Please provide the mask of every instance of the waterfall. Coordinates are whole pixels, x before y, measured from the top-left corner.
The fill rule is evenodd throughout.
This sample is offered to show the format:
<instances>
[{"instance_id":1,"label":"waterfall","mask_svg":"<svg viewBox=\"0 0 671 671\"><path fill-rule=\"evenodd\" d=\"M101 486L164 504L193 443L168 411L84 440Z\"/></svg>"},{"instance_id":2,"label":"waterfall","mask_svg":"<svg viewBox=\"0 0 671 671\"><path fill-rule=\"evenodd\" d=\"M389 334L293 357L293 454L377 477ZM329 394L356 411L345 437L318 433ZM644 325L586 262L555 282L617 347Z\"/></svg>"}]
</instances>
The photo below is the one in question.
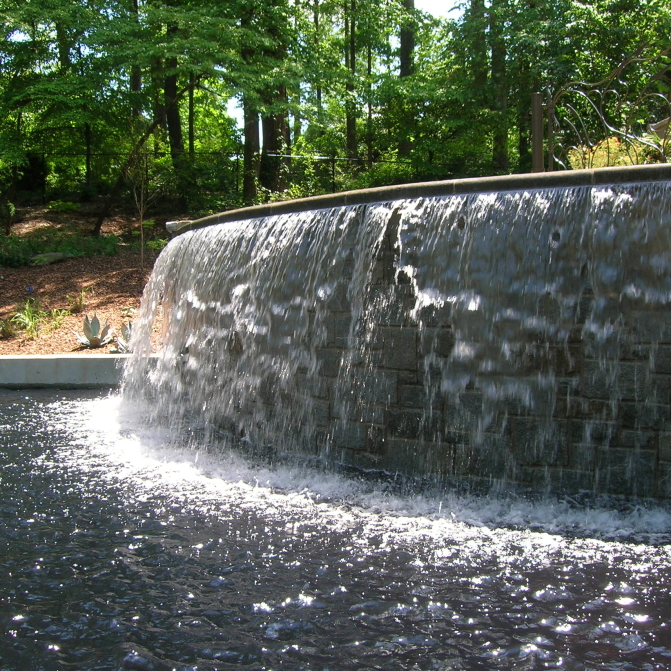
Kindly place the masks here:
<instances>
[{"instance_id":1,"label":"waterfall","mask_svg":"<svg viewBox=\"0 0 671 671\"><path fill-rule=\"evenodd\" d=\"M179 235L162 251L146 289L132 342L135 355L127 369L124 390L127 399L148 398L155 419L174 421L255 449L319 457L356 467L486 485L514 482L535 490L593 491L642 496L668 496L671 491L671 419L669 409L671 382L671 190L668 182L535 189L422 197L281 214L214 225ZM158 314L162 315L161 348L156 361L147 357Z\"/></svg>"}]
</instances>

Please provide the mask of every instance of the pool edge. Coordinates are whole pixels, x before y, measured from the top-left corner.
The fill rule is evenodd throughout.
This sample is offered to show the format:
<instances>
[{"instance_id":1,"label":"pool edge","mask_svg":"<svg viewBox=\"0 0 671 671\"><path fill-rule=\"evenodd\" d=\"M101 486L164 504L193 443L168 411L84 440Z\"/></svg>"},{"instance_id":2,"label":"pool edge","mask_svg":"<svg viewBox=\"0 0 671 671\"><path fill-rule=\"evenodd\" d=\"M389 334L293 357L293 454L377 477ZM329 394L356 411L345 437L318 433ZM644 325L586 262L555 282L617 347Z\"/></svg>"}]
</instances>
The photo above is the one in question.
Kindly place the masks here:
<instances>
[{"instance_id":1,"label":"pool edge","mask_svg":"<svg viewBox=\"0 0 671 671\"><path fill-rule=\"evenodd\" d=\"M124 363L132 354L54 354L52 355L0 355L0 388L11 389L52 388L70 389L85 388L112 388L118 386L122 378Z\"/></svg>"}]
</instances>

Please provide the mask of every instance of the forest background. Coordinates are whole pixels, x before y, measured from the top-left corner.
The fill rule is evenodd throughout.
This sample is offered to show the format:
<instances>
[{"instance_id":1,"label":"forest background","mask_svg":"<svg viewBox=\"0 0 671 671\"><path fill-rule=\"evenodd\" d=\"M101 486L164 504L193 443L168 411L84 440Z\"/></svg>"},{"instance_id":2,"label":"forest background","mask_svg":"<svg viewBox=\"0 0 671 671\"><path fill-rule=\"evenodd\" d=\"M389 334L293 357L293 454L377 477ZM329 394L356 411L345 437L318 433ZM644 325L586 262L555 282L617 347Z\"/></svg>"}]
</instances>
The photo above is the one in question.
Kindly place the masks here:
<instances>
[{"instance_id":1,"label":"forest background","mask_svg":"<svg viewBox=\"0 0 671 671\"><path fill-rule=\"evenodd\" d=\"M671 9L667 0L467 0L448 18L438 18L416 9L412 0L0 0L3 38L0 48L0 203L8 234L15 204L53 203L67 210L68 203L101 202L94 232L99 233L114 199L125 199L143 212L160 200L193 216L265 201L387 184L530 171L531 92L555 90L570 80L597 81L643 45L663 52L671 34ZM228 113L232 97L243 110L242 128Z\"/></svg>"}]
</instances>

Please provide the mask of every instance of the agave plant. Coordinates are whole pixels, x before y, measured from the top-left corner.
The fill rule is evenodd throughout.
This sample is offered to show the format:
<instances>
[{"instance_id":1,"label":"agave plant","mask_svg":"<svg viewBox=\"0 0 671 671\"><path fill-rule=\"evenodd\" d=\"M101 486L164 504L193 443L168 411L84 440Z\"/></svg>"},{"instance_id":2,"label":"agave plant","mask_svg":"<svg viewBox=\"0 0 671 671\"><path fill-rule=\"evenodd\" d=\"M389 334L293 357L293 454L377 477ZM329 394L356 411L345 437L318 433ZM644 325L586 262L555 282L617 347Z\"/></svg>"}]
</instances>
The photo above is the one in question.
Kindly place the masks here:
<instances>
[{"instance_id":1,"label":"agave plant","mask_svg":"<svg viewBox=\"0 0 671 671\"><path fill-rule=\"evenodd\" d=\"M130 341L132 333L132 322L129 321L127 324L122 324L121 330L121 334L116 337L116 347L111 351L114 353L130 353Z\"/></svg>"},{"instance_id":2,"label":"agave plant","mask_svg":"<svg viewBox=\"0 0 671 671\"><path fill-rule=\"evenodd\" d=\"M97 348L105 345L112 341L113 337L113 331L106 320L105 324L101 327L100 323L96 315L90 321L87 314L83 323L83 335L75 333L78 340L84 347Z\"/></svg>"}]
</instances>

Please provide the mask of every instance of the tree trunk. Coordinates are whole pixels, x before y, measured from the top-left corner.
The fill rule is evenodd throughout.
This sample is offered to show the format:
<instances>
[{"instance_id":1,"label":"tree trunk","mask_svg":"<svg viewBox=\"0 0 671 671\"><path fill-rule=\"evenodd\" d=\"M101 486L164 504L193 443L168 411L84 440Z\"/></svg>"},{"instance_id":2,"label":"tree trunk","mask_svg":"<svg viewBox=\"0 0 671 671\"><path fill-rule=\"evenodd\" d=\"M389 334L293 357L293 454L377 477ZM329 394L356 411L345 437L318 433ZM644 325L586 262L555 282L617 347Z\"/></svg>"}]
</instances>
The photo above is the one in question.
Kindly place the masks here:
<instances>
[{"instance_id":1,"label":"tree trunk","mask_svg":"<svg viewBox=\"0 0 671 671\"><path fill-rule=\"evenodd\" d=\"M168 73L164 79L164 90L166 105L165 118L166 118L171 154L173 165L176 171L182 170L182 159L184 152L184 146L179 105L175 103L178 88L177 71L177 58L170 58L166 60L166 66Z\"/></svg>"},{"instance_id":2,"label":"tree trunk","mask_svg":"<svg viewBox=\"0 0 671 671\"><path fill-rule=\"evenodd\" d=\"M92 143L91 125L87 122L84 125L85 147L86 157L85 178L85 182L87 189L91 187L91 165Z\"/></svg>"},{"instance_id":3,"label":"tree trunk","mask_svg":"<svg viewBox=\"0 0 671 671\"><path fill-rule=\"evenodd\" d=\"M321 75L321 69L320 67L316 88L317 112L317 119L319 126L319 135L323 134L323 105L322 98ZM316 54L319 51L321 42L320 37L320 25L319 0L314 0L313 9L313 14L315 37L313 48Z\"/></svg>"},{"instance_id":4,"label":"tree trunk","mask_svg":"<svg viewBox=\"0 0 671 671\"><path fill-rule=\"evenodd\" d=\"M410 13L415 9L415 4L414 0L402 0L402 4L407 13L400 31L400 78L409 77L414 72L414 58L415 36L414 29L409 20L411 17Z\"/></svg>"},{"instance_id":5,"label":"tree trunk","mask_svg":"<svg viewBox=\"0 0 671 671\"><path fill-rule=\"evenodd\" d=\"M56 23L56 34L59 66L62 71L69 71L71 63L70 52L70 42L67 31L60 23Z\"/></svg>"},{"instance_id":6,"label":"tree trunk","mask_svg":"<svg viewBox=\"0 0 671 671\"><path fill-rule=\"evenodd\" d=\"M245 205L250 205L255 202L257 195L256 180L258 176L258 155L260 146L259 127L259 118L258 111L249 100L248 96L244 96L243 101L244 131L243 164L243 201Z\"/></svg>"},{"instance_id":7,"label":"tree trunk","mask_svg":"<svg viewBox=\"0 0 671 671\"><path fill-rule=\"evenodd\" d=\"M372 121L373 117L372 112L372 47L369 41L367 48L367 111L366 134L367 160L367 167L369 171L372 167L373 163L373 132Z\"/></svg>"},{"instance_id":8,"label":"tree trunk","mask_svg":"<svg viewBox=\"0 0 671 671\"><path fill-rule=\"evenodd\" d=\"M491 94L492 98L491 107L497 114L495 120L493 135L493 167L498 172L505 173L509 172L508 135L508 96L506 72L506 49L500 0L492 0L489 10L489 34L491 46L491 77L492 81Z\"/></svg>"},{"instance_id":9,"label":"tree trunk","mask_svg":"<svg viewBox=\"0 0 671 671\"><path fill-rule=\"evenodd\" d=\"M484 0L471 0L469 10L464 21L467 55L470 62L470 68L473 85L473 92L476 102L482 105L486 105L487 97L488 63L487 50L487 25Z\"/></svg>"},{"instance_id":10,"label":"tree trunk","mask_svg":"<svg viewBox=\"0 0 671 671\"><path fill-rule=\"evenodd\" d=\"M262 118L263 146L261 156L259 174L259 181L262 186L272 192L282 191L286 186L285 180L282 169L286 162L282 156L288 150L288 128L286 111L286 101L287 95L285 86L279 86L273 98L266 99L266 106L271 109L280 103L281 111L265 113Z\"/></svg>"},{"instance_id":11,"label":"tree trunk","mask_svg":"<svg viewBox=\"0 0 671 671\"><path fill-rule=\"evenodd\" d=\"M130 90L131 94L138 94L141 92L142 84L142 75L140 66L136 64L131 66L130 83ZM142 114L142 110L138 101L136 101L136 96L132 95L133 106L132 111L133 117L140 117ZM139 24L139 9L138 0L133 0L132 7L133 14L135 15L135 19Z\"/></svg>"},{"instance_id":12,"label":"tree trunk","mask_svg":"<svg viewBox=\"0 0 671 671\"><path fill-rule=\"evenodd\" d=\"M156 58L152 61L151 74L153 93L152 99L153 117L157 122L157 126L167 131L167 124L165 111L166 107L162 93L163 89L163 85L160 74L163 68L162 59Z\"/></svg>"},{"instance_id":13,"label":"tree trunk","mask_svg":"<svg viewBox=\"0 0 671 671\"><path fill-rule=\"evenodd\" d=\"M191 73L189 79L188 106L188 139L189 155L193 161L195 154L195 123L194 100L195 79L193 73Z\"/></svg>"},{"instance_id":14,"label":"tree trunk","mask_svg":"<svg viewBox=\"0 0 671 671\"><path fill-rule=\"evenodd\" d=\"M400 78L405 79L414 73L414 58L415 36L414 29L411 23L411 13L414 9L414 0L401 0L406 13L400 32ZM399 157L406 157L410 155L413 147L412 137L414 133L413 129L415 120L407 101L401 100L401 123L399 147Z\"/></svg>"},{"instance_id":15,"label":"tree trunk","mask_svg":"<svg viewBox=\"0 0 671 671\"><path fill-rule=\"evenodd\" d=\"M356 7L356 0L345 0L345 65L347 72L346 95L346 143L348 158L357 160L358 150L356 132L356 113L355 90L356 62L356 21L355 17Z\"/></svg>"}]
</instances>

